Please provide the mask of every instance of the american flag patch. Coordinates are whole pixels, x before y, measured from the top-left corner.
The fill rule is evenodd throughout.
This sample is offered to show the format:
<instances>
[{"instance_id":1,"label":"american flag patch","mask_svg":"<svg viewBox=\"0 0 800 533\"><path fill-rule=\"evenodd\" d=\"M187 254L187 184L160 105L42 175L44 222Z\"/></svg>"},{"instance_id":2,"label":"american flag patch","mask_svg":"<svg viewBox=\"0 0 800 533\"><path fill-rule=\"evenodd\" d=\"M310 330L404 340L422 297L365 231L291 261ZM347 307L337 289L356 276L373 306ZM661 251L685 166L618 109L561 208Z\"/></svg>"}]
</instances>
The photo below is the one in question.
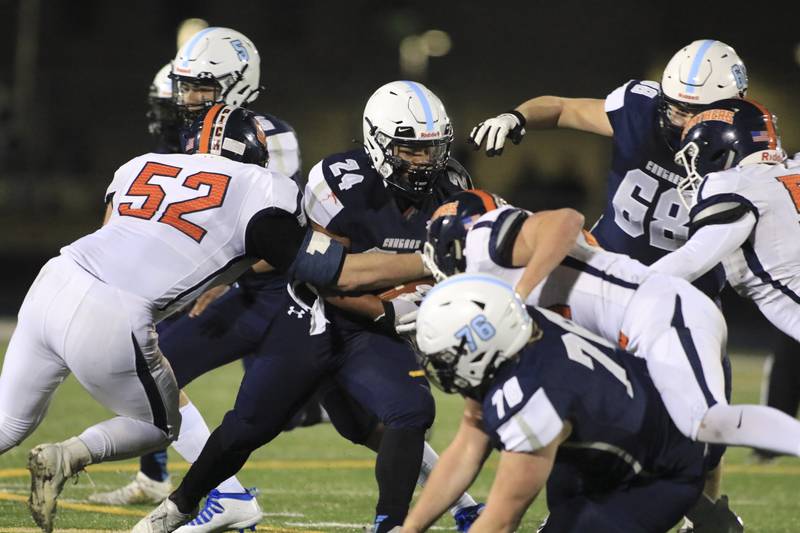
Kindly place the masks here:
<instances>
[{"instance_id":1,"label":"american flag patch","mask_svg":"<svg viewBox=\"0 0 800 533\"><path fill-rule=\"evenodd\" d=\"M751 131L751 135L754 142L766 142L770 141L770 137L767 131Z\"/></svg>"}]
</instances>

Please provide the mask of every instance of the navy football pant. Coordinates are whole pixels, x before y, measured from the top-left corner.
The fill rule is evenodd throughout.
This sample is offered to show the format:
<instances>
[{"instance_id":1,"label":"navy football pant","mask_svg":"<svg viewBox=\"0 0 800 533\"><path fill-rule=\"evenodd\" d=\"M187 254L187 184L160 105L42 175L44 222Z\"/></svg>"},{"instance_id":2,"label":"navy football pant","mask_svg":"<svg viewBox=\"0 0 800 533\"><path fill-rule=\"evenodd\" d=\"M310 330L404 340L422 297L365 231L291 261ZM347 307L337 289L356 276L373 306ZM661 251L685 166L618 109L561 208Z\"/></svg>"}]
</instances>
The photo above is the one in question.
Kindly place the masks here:
<instances>
[{"instance_id":1,"label":"navy football pant","mask_svg":"<svg viewBox=\"0 0 800 533\"><path fill-rule=\"evenodd\" d=\"M593 531L608 533L657 533L669 531L697 501L701 494L704 482L703 476L688 476L684 478L643 478L607 491L586 491L579 474L572 470L571 466L557 463L547 483L547 497L550 514L539 533L583 533Z\"/></svg>"},{"instance_id":2,"label":"navy football pant","mask_svg":"<svg viewBox=\"0 0 800 533\"><path fill-rule=\"evenodd\" d=\"M319 335L309 336L310 318L308 312L300 312L287 295L284 311L276 315L259 351L259 356L246 371L234 407L225 416L198 460L190 469L179 488L175 499L185 508L193 507L210 489L239 470L251 452L275 438L295 411L321 386L330 387L331 379L345 392L327 393L323 402L338 430L343 428L342 418L349 415L352 402L344 402L342 410L336 410L337 400L349 396L372 413L390 429L423 431L432 425L435 412L433 399L426 380L422 374L411 349L403 342L386 336L362 330L332 335L331 329ZM368 433L366 425L353 424L357 429L348 438L357 442L363 437L354 433ZM420 439L419 454L423 450Z\"/></svg>"}]
</instances>

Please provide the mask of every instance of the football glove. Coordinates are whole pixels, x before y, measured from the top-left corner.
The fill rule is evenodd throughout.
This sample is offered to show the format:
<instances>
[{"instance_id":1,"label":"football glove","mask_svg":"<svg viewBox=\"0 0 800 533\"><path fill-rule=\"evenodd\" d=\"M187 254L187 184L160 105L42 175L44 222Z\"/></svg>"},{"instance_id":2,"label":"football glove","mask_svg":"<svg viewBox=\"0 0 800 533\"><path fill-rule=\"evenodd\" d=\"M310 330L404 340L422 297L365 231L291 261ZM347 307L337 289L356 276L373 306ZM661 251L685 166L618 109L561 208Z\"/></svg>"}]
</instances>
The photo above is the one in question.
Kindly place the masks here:
<instances>
[{"instance_id":1,"label":"football glove","mask_svg":"<svg viewBox=\"0 0 800 533\"><path fill-rule=\"evenodd\" d=\"M519 111L512 110L480 123L471 130L469 141L478 151L485 137L486 145L486 152L489 157L502 154L506 137L510 138L514 144L519 144L525 134L526 119Z\"/></svg>"},{"instance_id":2,"label":"football glove","mask_svg":"<svg viewBox=\"0 0 800 533\"><path fill-rule=\"evenodd\" d=\"M413 334L416 328L416 316L424 296L432 287L429 285L418 285L416 291L402 294L391 300L383 301L384 314L376 318L375 323L384 331L388 333L402 335Z\"/></svg>"}]
</instances>

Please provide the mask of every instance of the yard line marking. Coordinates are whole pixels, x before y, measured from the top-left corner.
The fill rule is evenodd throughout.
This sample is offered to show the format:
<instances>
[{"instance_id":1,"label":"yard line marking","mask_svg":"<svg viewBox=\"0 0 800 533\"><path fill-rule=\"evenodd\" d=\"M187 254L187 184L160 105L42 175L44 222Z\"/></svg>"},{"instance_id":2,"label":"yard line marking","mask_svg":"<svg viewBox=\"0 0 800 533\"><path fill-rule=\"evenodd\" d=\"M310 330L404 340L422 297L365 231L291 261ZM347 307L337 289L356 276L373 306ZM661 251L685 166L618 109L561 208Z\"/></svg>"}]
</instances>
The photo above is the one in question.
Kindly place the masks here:
<instances>
[{"instance_id":1,"label":"yard line marking","mask_svg":"<svg viewBox=\"0 0 800 533\"><path fill-rule=\"evenodd\" d=\"M243 469L262 470L316 470L335 469L346 470L373 469L375 464L374 459L332 459L330 460L259 460L247 462ZM115 464L111 463L102 463L97 465L90 465L87 469L88 473L97 472L127 472L136 473L139 469L138 463ZM27 477L29 473L26 468L9 468L0 470L0 479L7 478ZM168 469L176 471L187 471L190 465L185 462L169 462Z\"/></svg>"},{"instance_id":2,"label":"yard line marking","mask_svg":"<svg viewBox=\"0 0 800 533\"><path fill-rule=\"evenodd\" d=\"M60 508L89 512L95 512L114 515L142 517L146 514L146 512L119 507L94 505L90 504L77 503L66 501L59 501ZM0 500L20 502L27 503L28 497L23 495L13 494L4 492L0 492Z\"/></svg>"}]
</instances>

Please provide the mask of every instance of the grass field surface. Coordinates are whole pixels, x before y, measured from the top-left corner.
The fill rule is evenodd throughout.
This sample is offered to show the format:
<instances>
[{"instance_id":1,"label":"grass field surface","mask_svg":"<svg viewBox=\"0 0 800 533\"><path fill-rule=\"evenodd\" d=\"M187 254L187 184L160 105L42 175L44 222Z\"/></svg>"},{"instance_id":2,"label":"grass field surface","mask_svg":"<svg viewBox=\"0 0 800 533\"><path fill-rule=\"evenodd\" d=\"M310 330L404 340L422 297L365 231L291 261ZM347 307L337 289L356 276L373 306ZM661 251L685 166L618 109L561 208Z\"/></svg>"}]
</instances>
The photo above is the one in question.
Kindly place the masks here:
<instances>
[{"instance_id":1,"label":"grass field surface","mask_svg":"<svg viewBox=\"0 0 800 533\"><path fill-rule=\"evenodd\" d=\"M254 453L239 477L245 485L260 489L259 501L267 514L258 531L287 532L334 532L359 531L372 520L377 493L373 473L374 455L368 450L353 445L339 437L329 424L286 432L270 444ZM786 458L769 465L747 464L748 450L734 449L727 453L723 489L730 497L732 507L743 517L748 533L800 533L800 460ZM109 413L91 399L72 377L57 392L47 417L35 433L20 446L0 457L0 533L37 531L25 505L29 487L26 459L29 449L38 443L58 441L79 433L87 426L108 417ZM151 508L147 506L109 507L91 504L86 499L91 492L109 490L128 482L138 469L136 460L92 466L62 493L56 525L57 531L123 531L129 529ZM241 366L235 363L197 380L186 390L213 429L231 404L241 377ZM737 402L757 402L763 359L759 357L735 357L734 362L734 397ZM458 423L461 405L460 398L437 394L437 417L431 441L439 451L447 445ZM496 457L492 457L470 492L479 500L485 499L493 477ZM547 511L541 496L527 513L520 531L533 532ZM174 482L178 481L188 467L175 452L170 450L170 466ZM453 520L447 516L437 523L437 529L453 530Z\"/></svg>"}]
</instances>

